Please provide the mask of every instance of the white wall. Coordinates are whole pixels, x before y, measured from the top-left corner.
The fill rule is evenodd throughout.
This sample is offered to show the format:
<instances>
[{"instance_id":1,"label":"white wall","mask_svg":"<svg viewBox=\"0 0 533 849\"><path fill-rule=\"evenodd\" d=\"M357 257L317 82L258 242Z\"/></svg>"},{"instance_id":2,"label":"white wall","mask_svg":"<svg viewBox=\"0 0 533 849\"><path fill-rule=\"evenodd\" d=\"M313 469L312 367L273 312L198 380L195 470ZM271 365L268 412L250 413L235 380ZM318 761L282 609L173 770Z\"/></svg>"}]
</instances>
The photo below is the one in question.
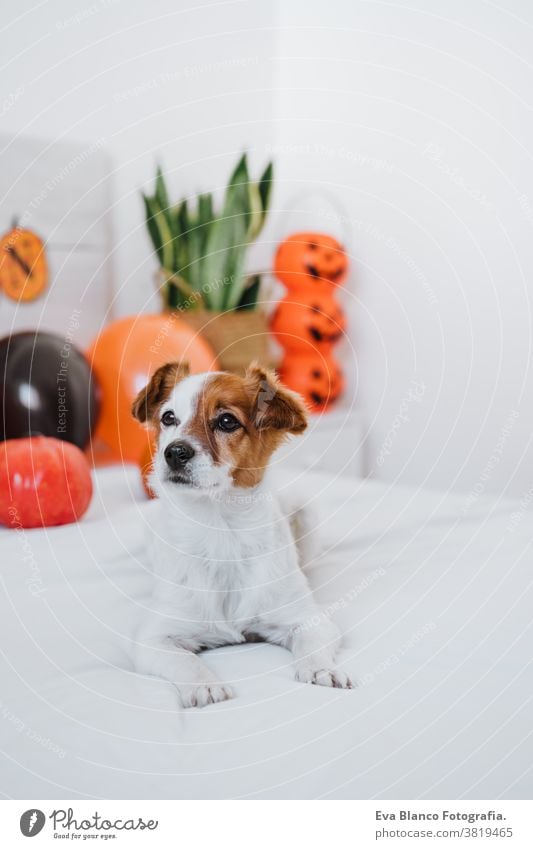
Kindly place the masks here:
<instances>
[{"instance_id":1,"label":"white wall","mask_svg":"<svg viewBox=\"0 0 533 849\"><path fill-rule=\"evenodd\" d=\"M249 148L258 171L274 150L277 162L275 208L256 261L262 264L276 239L290 229L309 226L341 233L351 249L354 274L344 295L357 360L346 345L343 353L368 427L368 472L383 478L470 490L484 489L524 494L532 484L533 458L529 445L533 406L530 372L533 198L530 96L533 11L527 0L509 0L497 6L481 0L413 3L342 0L284 0L277 5L253 0L196 4L158 0L152 4L107 0L87 4L56 0L39 6L23 1L4 20L2 92L14 102L0 107L3 130L105 142L116 161L115 267L119 313L150 307L154 263L145 233L138 190L152 178L156 157L163 163L175 193L190 192L223 182L240 149Z\"/></svg>"},{"instance_id":2,"label":"white wall","mask_svg":"<svg viewBox=\"0 0 533 849\"><path fill-rule=\"evenodd\" d=\"M140 190L151 186L158 160L164 167L171 190L179 196L223 184L243 149L253 150L273 132L275 53L274 8L265 3L239 0L207 0L198 3L181 0L157 0L151 4L137 0L56 0L38 5L24 0L12 7L3 40L2 101L15 93L13 105L2 114L2 129L53 137L64 136L87 142L104 142L115 159L114 192L116 198L114 267L118 293L117 308L121 314L160 306L154 295L153 275L156 266L145 231ZM258 175L266 163L266 155L251 158Z\"/></svg>"},{"instance_id":3,"label":"white wall","mask_svg":"<svg viewBox=\"0 0 533 849\"><path fill-rule=\"evenodd\" d=\"M346 299L351 319L359 380L358 401L365 414L368 430L368 471L380 477L466 490L502 490L521 495L533 484L533 452L529 449L533 417L533 383L531 373L531 298L533 294L532 71L533 6L524 0L489 5L481 0L423 3L292 0L282 4L277 138L283 146L283 191L287 206L307 181L338 199L338 226L349 231L354 275ZM331 210L321 223L318 203L317 226L327 229Z\"/></svg>"}]
</instances>

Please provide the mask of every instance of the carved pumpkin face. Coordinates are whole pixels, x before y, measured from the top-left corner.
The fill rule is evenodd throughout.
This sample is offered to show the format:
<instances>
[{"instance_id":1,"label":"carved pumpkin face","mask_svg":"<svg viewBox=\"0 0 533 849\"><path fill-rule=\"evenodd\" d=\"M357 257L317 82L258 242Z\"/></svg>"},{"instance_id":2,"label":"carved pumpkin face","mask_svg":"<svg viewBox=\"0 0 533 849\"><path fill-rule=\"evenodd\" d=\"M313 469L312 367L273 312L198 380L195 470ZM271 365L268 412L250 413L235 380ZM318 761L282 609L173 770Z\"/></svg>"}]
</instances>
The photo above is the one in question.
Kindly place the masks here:
<instances>
[{"instance_id":1,"label":"carved pumpkin face","mask_svg":"<svg viewBox=\"0 0 533 849\"><path fill-rule=\"evenodd\" d=\"M287 350L305 353L310 347L316 350L327 350L342 337L346 327L346 320L342 309L332 297L322 292L310 291L285 298L279 303L271 322L271 329L282 346Z\"/></svg>"},{"instance_id":2,"label":"carved pumpkin face","mask_svg":"<svg viewBox=\"0 0 533 849\"><path fill-rule=\"evenodd\" d=\"M15 227L0 239L0 287L9 298L18 301L31 301L37 298L45 289L48 281L48 269L42 240L33 232L19 227Z\"/></svg>"},{"instance_id":3,"label":"carved pumpkin face","mask_svg":"<svg viewBox=\"0 0 533 849\"><path fill-rule=\"evenodd\" d=\"M334 238L324 234L305 232L292 235L280 244L274 262L274 273L285 286L290 289L300 286L316 286L322 284L332 287L342 284L346 277L348 268L348 259L342 245Z\"/></svg>"},{"instance_id":4,"label":"carved pumpkin face","mask_svg":"<svg viewBox=\"0 0 533 849\"><path fill-rule=\"evenodd\" d=\"M344 388L344 379L341 369L333 358L326 358L319 355L311 354L312 355L289 358L284 364L281 376L283 381L287 386L301 395L309 409L315 412L324 411L338 399Z\"/></svg>"}]
</instances>

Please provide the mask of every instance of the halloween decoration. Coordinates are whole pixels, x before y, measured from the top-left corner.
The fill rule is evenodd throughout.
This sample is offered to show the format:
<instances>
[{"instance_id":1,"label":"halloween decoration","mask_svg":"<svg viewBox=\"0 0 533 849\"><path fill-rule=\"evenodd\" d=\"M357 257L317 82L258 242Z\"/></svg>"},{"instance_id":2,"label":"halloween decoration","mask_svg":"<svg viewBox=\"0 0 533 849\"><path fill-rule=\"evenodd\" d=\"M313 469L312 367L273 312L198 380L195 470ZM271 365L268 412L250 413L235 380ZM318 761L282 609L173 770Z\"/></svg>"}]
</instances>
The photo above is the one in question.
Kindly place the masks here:
<instances>
[{"instance_id":1,"label":"halloween decoration","mask_svg":"<svg viewBox=\"0 0 533 849\"><path fill-rule=\"evenodd\" d=\"M345 281L348 270L348 262L346 254L340 243L330 236L314 233L296 233L279 245L274 264L274 272L289 292L280 302L272 318L271 329L285 351L279 370L284 384L302 395L311 409L318 412L326 409L340 397L345 385L341 369L333 355L333 347L341 338L347 325L342 308L335 299L335 289Z\"/></svg>"},{"instance_id":2,"label":"halloween decoration","mask_svg":"<svg viewBox=\"0 0 533 849\"><path fill-rule=\"evenodd\" d=\"M146 385L155 369L166 362L183 360L188 362L192 373L218 369L216 357L207 343L200 335L194 333L179 317L176 312L159 315L139 315L121 319L107 326L96 339L88 353L88 359L98 379L102 392L102 410L91 447L92 459L99 463L123 461L139 463L146 441L146 434L142 426L131 416L131 403L142 387Z\"/></svg>"},{"instance_id":3,"label":"halloween decoration","mask_svg":"<svg viewBox=\"0 0 533 849\"><path fill-rule=\"evenodd\" d=\"M286 351L293 351L297 353L302 352L302 339L310 341L317 350L323 351L337 342L342 336L346 326L345 318L341 307L327 291L303 288L293 295L286 296L274 314L271 324L271 329L276 335Z\"/></svg>"},{"instance_id":4,"label":"halloween decoration","mask_svg":"<svg viewBox=\"0 0 533 849\"><path fill-rule=\"evenodd\" d=\"M48 281L48 270L43 241L32 231L15 226L0 239L0 287L7 296L16 301L31 301L37 298L45 289Z\"/></svg>"},{"instance_id":5,"label":"halloween decoration","mask_svg":"<svg viewBox=\"0 0 533 849\"><path fill-rule=\"evenodd\" d=\"M325 356L311 351L309 352L286 357L282 372L283 382L303 397L308 407L316 412L321 412L340 397L344 388L344 378L340 368L331 356Z\"/></svg>"},{"instance_id":6,"label":"halloween decoration","mask_svg":"<svg viewBox=\"0 0 533 849\"><path fill-rule=\"evenodd\" d=\"M15 529L69 524L81 518L90 504L92 493L92 481L88 464L82 452L74 445L57 439L45 437L33 437L25 439L6 440L0 446L0 524Z\"/></svg>"},{"instance_id":7,"label":"halloween decoration","mask_svg":"<svg viewBox=\"0 0 533 849\"><path fill-rule=\"evenodd\" d=\"M330 236L323 234L304 232L295 234L286 239L279 247L275 258L274 273L278 278L290 291L300 287L306 287L314 282L318 287L321 283L330 290L343 283L346 278L348 270L348 260L344 249L337 240Z\"/></svg>"},{"instance_id":8,"label":"halloween decoration","mask_svg":"<svg viewBox=\"0 0 533 849\"><path fill-rule=\"evenodd\" d=\"M2 414L0 418L0 439L3 440L41 435L71 442L83 449L87 444L98 416L99 405L97 387L88 364L84 357L68 339L44 332L28 331L14 334L0 340L0 395L2 402Z\"/></svg>"}]
</instances>

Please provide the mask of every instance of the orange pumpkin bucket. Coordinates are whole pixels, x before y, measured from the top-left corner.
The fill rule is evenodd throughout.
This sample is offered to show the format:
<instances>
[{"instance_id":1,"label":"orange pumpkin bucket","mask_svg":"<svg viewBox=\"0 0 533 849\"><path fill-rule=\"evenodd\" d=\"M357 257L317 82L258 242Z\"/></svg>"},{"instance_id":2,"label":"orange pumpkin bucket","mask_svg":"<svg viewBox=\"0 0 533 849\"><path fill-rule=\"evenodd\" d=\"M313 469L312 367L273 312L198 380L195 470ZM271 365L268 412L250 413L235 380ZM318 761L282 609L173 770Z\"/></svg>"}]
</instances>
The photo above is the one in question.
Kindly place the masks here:
<instances>
[{"instance_id":1,"label":"orange pumpkin bucket","mask_svg":"<svg viewBox=\"0 0 533 849\"><path fill-rule=\"evenodd\" d=\"M273 264L276 277L290 290L300 286L314 286L318 288L321 284L331 290L345 281L348 271L348 258L342 245L334 238L328 235L309 232L295 233L280 244Z\"/></svg>"},{"instance_id":2,"label":"orange pumpkin bucket","mask_svg":"<svg viewBox=\"0 0 533 849\"><path fill-rule=\"evenodd\" d=\"M287 357L280 369L280 375L283 383L301 395L309 409L315 412L322 412L337 401L343 392L345 383L342 371L333 357L312 353L306 355L298 355Z\"/></svg>"},{"instance_id":3,"label":"orange pumpkin bucket","mask_svg":"<svg viewBox=\"0 0 533 849\"><path fill-rule=\"evenodd\" d=\"M342 308L335 299L335 290L346 278L348 271L348 259L342 245L334 238L325 234L302 232L290 236L279 246L274 263L274 272L289 292L279 303L271 319L271 330L285 351L280 367L281 378L288 387L300 393L312 411L324 411L340 397L344 388L344 378L340 367L333 356L333 347L342 337L346 328L346 321Z\"/></svg>"}]
</instances>

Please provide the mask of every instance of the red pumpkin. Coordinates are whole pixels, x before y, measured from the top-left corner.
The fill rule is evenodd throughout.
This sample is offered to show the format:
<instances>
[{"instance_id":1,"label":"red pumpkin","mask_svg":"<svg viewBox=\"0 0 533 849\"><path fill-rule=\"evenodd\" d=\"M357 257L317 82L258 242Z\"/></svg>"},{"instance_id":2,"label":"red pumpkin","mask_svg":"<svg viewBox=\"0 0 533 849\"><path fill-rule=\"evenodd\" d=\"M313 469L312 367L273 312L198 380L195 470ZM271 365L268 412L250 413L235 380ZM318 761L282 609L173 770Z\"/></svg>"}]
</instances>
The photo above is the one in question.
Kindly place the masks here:
<instances>
[{"instance_id":1,"label":"red pumpkin","mask_svg":"<svg viewBox=\"0 0 533 849\"><path fill-rule=\"evenodd\" d=\"M332 296L312 289L308 290L301 289L281 300L271 320L271 330L285 350L308 353L310 348L326 352L342 337L346 327L346 320L342 309Z\"/></svg>"},{"instance_id":2,"label":"red pumpkin","mask_svg":"<svg viewBox=\"0 0 533 849\"><path fill-rule=\"evenodd\" d=\"M318 287L322 285L330 289L343 283L346 277L348 269L348 260L345 250L337 240L329 235L309 232L295 233L282 242L277 251L274 263L274 272L277 277L289 290L302 286L311 286Z\"/></svg>"},{"instance_id":3,"label":"red pumpkin","mask_svg":"<svg viewBox=\"0 0 533 849\"><path fill-rule=\"evenodd\" d=\"M0 523L10 528L30 528L68 524L76 521L84 514L89 505L92 494L92 482L89 466L84 455L78 447L71 443L53 438L36 436L28 438L7 440L0 444Z\"/></svg>"},{"instance_id":4,"label":"red pumpkin","mask_svg":"<svg viewBox=\"0 0 533 849\"><path fill-rule=\"evenodd\" d=\"M325 410L339 398L344 388L344 380L342 372L336 361L331 357L310 354L301 356L293 355L286 358L281 366L280 375L284 384L301 395L309 409L315 412L320 412Z\"/></svg>"}]
</instances>

